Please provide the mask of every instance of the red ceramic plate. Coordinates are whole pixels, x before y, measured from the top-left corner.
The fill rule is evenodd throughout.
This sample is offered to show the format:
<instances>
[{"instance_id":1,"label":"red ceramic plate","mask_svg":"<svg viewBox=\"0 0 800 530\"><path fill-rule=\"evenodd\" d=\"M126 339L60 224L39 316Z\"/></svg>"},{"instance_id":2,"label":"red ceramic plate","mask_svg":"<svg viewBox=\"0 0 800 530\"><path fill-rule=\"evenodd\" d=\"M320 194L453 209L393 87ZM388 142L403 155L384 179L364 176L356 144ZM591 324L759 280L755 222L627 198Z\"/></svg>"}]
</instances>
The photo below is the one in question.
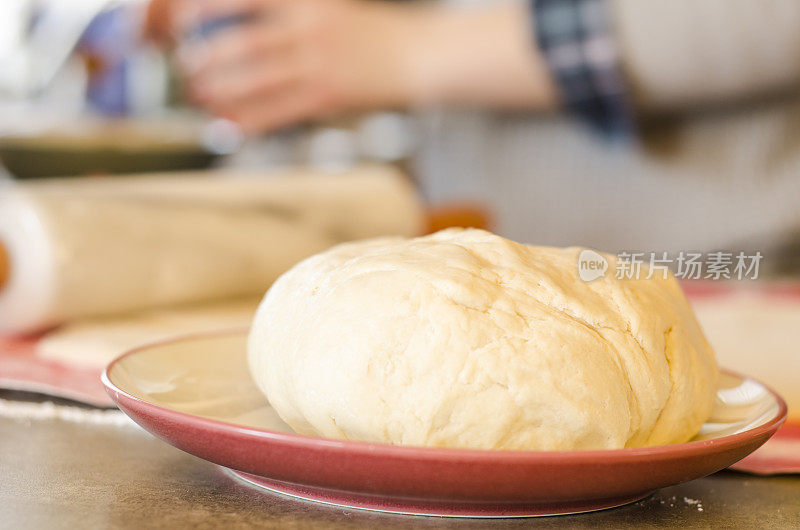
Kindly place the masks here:
<instances>
[{"instance_id":1,"label":"red ceramic plate","mask_svg":"<svg viewBox=\"0 0 800 530\"><path fill-rule=\"evenodd\" d=\"M250 379L245 362L246 333L236 332L190 337L137 349L110 363L102 380L116 404L142 427L176 447L224 467L243 480L276 492L337 505L409 514L484 517L536 516L582 512L617 506L643 498L656 489L701 477L725 468L754 451L774 433L785 419L787 407L780 397L757 381L725 372L713 416L693 441L677 445L613 450L551 452L466 450L385 445L298 435L283 423Z\"/></svg>"}]
</instances>

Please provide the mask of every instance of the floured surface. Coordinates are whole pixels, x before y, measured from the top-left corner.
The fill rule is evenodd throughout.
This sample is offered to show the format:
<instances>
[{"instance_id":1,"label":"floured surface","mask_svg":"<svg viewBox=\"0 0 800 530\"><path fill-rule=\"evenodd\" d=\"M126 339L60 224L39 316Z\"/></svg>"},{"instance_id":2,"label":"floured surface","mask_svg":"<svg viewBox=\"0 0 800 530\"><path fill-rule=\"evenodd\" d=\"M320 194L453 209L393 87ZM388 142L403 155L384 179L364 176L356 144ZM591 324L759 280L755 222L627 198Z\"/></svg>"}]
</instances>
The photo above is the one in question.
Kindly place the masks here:
<instances>
[{"instance_id":1,"label":"floured surface","mask_svg":"<svg viewBox=\"0 0 800 530\"><path fill-rule=\"evenodd\" d=\"M35 346L37 355L44 359L61 362L71 366L102 369L116 357L136 347L187 334L209 332L248 327L252 321L259 299L247 299L222 303L151 310L120 317L84 320L64 325L42 336Z\"/></svg>"},{"instance_id":2,"label":"floured surface","mask_svg":"<svg viewBox=\"0 0 800 530\"><path fill-rule=\"evenodd\" d=\"M720 364L734 370L751 375L767 383L782 395L788 404L790 421L800 422L800 294L782 293L767 294L755 289L735 291L714 296L697 297L691 301L701 324L717 354Z\"/></svg>"}]
</instances>

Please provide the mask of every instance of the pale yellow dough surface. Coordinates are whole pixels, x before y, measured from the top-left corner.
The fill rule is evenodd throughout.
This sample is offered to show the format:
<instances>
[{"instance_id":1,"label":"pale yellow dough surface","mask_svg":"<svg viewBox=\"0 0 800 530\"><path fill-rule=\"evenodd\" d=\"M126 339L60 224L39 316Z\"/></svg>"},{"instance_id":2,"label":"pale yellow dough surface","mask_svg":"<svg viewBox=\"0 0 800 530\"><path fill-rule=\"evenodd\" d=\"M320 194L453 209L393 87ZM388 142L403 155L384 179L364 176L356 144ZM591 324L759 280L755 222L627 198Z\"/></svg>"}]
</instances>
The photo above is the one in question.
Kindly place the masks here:
<instances>
[{"instance_id":1,"label":"pale yellow dough surface","mask_svg":"<svg viewBox=\"0 0 800 530\"><path fill-rule=\"evenodd\" d=\"M606 275L588 283L577 278L578 248L527 247L481 230L452 229L416 239L388 238L345 244L304 260L278 279L262 301L251 331L248 356L252 375L284 421L302 434L409 445L516 450L560 450L616 448L684 442L693 436L712 411L718 373L714 356L675 278L655 273L651 279L627 280L615 279L615 256L605 255L611 264Z\"/></svg>"}]
</instances>

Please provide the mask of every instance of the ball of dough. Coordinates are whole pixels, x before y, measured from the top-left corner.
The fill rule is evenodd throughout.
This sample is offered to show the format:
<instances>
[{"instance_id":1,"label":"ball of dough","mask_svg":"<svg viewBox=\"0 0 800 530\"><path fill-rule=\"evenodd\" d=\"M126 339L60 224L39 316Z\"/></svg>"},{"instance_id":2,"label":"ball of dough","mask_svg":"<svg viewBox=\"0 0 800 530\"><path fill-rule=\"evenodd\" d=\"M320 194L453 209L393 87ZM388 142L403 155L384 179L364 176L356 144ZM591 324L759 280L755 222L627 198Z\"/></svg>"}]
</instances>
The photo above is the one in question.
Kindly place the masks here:
<instances>
[{"instance_id":1,"label":"ball of dough","mask_svg":"<svg viewBox=\"0 0 800 530\"><path fill-rule=\"evenodd\" d=\"M711 413L718 376L715 358L676 280L657 271L649 279L646 265L639 279L615 279L616 257L604 254L610 265L604 277L582 282L578 275L579 248L532 247L479 230L451 229L415 239L382 239L343 244L301 262L275 282L259 307L249 339L249 366L255 380L284 421L299 433L334 438L424 446L518 450L601 449L679 443L692 437Z\"/></svg>"}]
</instances>

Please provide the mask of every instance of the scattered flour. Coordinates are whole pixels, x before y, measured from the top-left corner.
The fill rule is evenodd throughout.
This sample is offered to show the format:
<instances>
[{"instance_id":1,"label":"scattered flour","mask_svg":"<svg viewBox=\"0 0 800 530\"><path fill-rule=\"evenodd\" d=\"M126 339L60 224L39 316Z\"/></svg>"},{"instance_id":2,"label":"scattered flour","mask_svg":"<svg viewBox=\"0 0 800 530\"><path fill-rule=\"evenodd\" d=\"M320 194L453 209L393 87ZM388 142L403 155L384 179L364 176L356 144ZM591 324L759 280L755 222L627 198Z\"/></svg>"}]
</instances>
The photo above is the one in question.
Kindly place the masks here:
<instances>
[{"instance_id":1,"label":"scattered flour","mask_svg":"<svg viewBox=\"0 0 800 530\"><path fill-rule=\"evenodd\" d=\"M6 400L0 399L0 417L23 421L28 420L58 420L76 423L83 423L99 425L136 425L124 414L118 410L89 409L75 406L57 405L52 402L35 403Z\"/></svg>"},{"instance_id":2,"label":"scattered flour","mask_svg":"<svg viewBox=\"0 0 800 530\"><path fill-rule=\"evenodd\" d=\"M703 509L702 501L698 499L692 499L684 496L683 499L685 504L696 507L697 511L701 512L705 509Z\"/></svg>"}]
</instances>

